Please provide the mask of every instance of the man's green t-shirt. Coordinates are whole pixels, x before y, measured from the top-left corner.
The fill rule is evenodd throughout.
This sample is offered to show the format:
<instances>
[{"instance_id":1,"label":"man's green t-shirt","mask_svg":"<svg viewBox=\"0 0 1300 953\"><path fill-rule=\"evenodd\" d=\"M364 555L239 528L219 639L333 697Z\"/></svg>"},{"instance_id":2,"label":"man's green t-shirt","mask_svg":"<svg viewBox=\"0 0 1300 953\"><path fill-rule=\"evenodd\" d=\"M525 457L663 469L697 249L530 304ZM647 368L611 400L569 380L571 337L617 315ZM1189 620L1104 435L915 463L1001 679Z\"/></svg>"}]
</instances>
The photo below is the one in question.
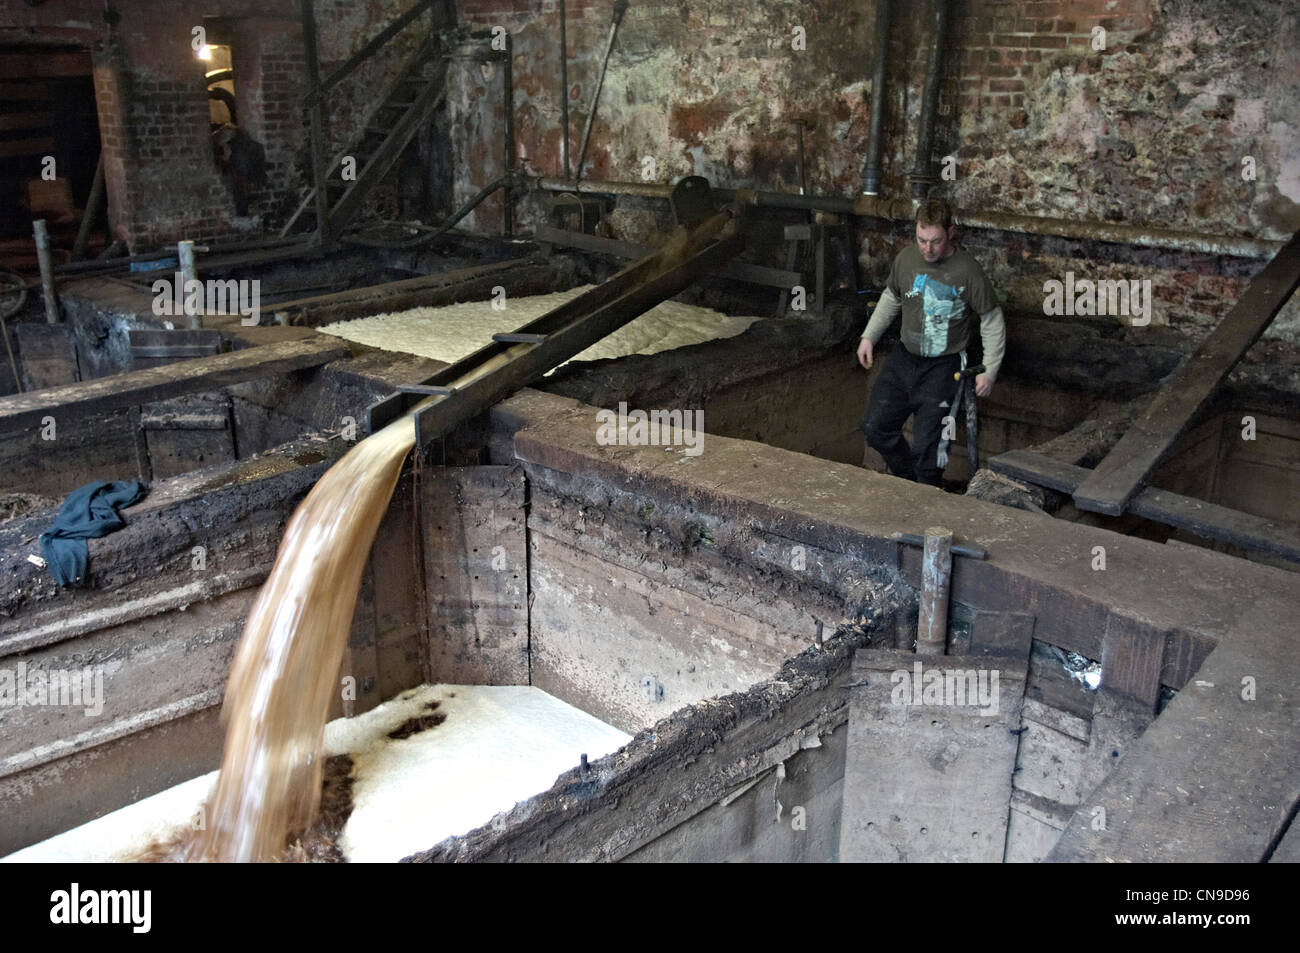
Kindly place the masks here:
<instances>
[{"instance_id":1,"label":"man's green t-shirt","mask_svg":"<svg viewBox=\"0 0 1300 953\"><path fill-rule=\"evenodd\" d=\"M909 352L922 357L937 357L958 353L968 346L971 333L971 315L982 316L999 306L993 287L977 261L959 246L950 257L935 263L927 262L916 245L912 243L895 258L886 286L902 304L901 341Z\"/></svg>"}]
</instances>

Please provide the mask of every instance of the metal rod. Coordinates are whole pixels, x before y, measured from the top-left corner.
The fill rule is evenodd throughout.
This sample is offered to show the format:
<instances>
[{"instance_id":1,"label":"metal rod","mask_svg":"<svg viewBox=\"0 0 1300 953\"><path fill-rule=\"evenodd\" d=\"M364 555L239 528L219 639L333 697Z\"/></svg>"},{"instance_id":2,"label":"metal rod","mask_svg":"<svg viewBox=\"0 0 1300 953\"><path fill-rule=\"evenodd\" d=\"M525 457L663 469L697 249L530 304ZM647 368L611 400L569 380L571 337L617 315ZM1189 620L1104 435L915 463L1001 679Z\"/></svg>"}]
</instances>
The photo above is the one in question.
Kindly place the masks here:
<instances>
[{"instance_id":1,"label":"metal rod","mask_svg":"<svg viewBox=\"0 0 1300 953\"><path fill-rule=\"evenodd\" d=\"M300 0L304 49L309 90L309 111L312 173L314 186L317 223L317 242L322 245L329 243L329 211L326 184L324 125L316 25L314 15L313 0Z\"/></svg>"},{"instance_id":2,"label":"metal rod","mask_svg":"<svg viewBox=\"0 0 1300 953\"><path fill-rule=\"evenodd\" d=\"M987 558L987 553L983 548L954 543L951 547L951 554L963 556L982 560ZM919 534L901 533L895 533L893 538L901 542L924 547L925 537Z\"/></svg>"},{"instance_id":3,"label":"metal rod","mask_svg":"<svg viewBox=\"0 0 1300 953\"><path fill-rule=\"evenodd\" d=\"M513 101L514 97L512 63L512 38L508 31L505 36L503 90L505 115L504 156L505 179L507 184L503 198L503 234L509 238L514 234L513 191L510 184L513 180L515 161L515 135Z\"/></svg>"},{"instance_id":4,"label":"metal rod","mask_svg":"<svg viewBox=\"0 0 1300 953\"><path fill-rule=\"evenodd\" d=\"M84 258L89 239L90 233L99 205L104 193L104 157L101 149L94 175L90 192L77 233L72 254L72 260L78 261Z\"/></svg>"},{"instance_id":5,"label":"metal rod","mask_svg":"<svg viewBox=\"0 0 1300 953\"><path fill-rule=\"evenodd\" d=\"M194 257L194 243L190 241L181 241L177 244L181 287L179 293L183 296L184 310L187 320L188 327L192 329L201 329L202 323L198 312L193 306L193 296L189 293L190 281L197 281L197 275Z\"/></svg>"},{"instance_id":6,"label":"metal rod","mask_svg":"<svg viewBox=\"0 0 1300 953\"><path fill-rule=\"evenodd\" d=\"M560 62L562 139L561 146L563 175L566 180L571 176L569 148L570 150L569 97L567 62L567 25L566 0L559 0L560 40Z\"/></svg>"},{"instance_id":7,"label":"metal rod","mask_svg":"<svg viewBox=\"0 0 1300 953\"><path fill-rule=\"evenodd\" d=\"M979 469L978 424L978 409L975 377L967 377L961 385L965 390L968 458L970 467L970 480L974 478Z\"/></svg>"},{"instance_id":8,"label":"metal rod","mask_svg":"<svg viewBox=\"0 0 1300 953\"><path fill-rule=\"evenodd\" d=\"M940 655L945 654L950 584L952 531L941 527L931 527L926 530L921 572L922 584L917 639L917 654Z\"/></svg>"},{"instance_id":9,"label":"metal rod","mask_svg":"<svg viewBox=\"0 0 1300 953\"><path fill-rule=\"evenodd\" d=\"M890 25L892 18L892 0L876 0L876 16L871 117L867 159L863 175L863 194L876 196L880 191L882 141Z\"/></svg>"},{"instance_id":10,"label":"metal rod","mask_svg":"<svg viewBox=\"0 0 1300 953\"><path fill-rule=\"evenodd\" d=\"M1245 258L1270 259L1281 249L1285 242L1105 222L957 210L958 223L965 227L999 230L1041 236L1069 238ZM759 206L811 210L909 222L914 216L914 204L908 199L894 199L863 195L851 200L837 196L799 195L744 189L714 189L713 194L721 201L732 201ZM548 191L572 191L596 194L630 195L667 199L671 193L671 186L650 183L587 180L575 182L544 177L530 181L530 187Z\"/></svg>"},{"instance_id":11,"label":"metal rod","mask_svg":"<svg viewBox=\"0 0 1300 953\"><path fill-rule=\"evenodd\" d=\"M421 237L418 242L410 246L424 245L439 237L453 227L496 190L507 186L507 181L504 177L494 181L484 188L441 225L427 235Z\"/></svg>"},{"instance_id":12,"label":"metal rod","mask_svg":"<svg viewBox=\"0 0 1300 953\"><path fill-rule=\"evenodd\" d=\"M608 64L620 22L628 6L627 0L616 0L613 12L613 18L597 84L592 96L591 104L587 117L582 141L577 163L574 173L576 179L580 180L591 133Z\"/></svg>"},{"instance_id":13,"label":"metal rod","mask_svg":"<svg viewBox=\"0 0 1300 953\"><path fill-rule=\"evenodd\" d=\"M45 220L40 219L33 221L33 225L46 314L48 323L53 324L60 323L60 313L54 287L49 238Z\"/></svg>"}]
</instances>

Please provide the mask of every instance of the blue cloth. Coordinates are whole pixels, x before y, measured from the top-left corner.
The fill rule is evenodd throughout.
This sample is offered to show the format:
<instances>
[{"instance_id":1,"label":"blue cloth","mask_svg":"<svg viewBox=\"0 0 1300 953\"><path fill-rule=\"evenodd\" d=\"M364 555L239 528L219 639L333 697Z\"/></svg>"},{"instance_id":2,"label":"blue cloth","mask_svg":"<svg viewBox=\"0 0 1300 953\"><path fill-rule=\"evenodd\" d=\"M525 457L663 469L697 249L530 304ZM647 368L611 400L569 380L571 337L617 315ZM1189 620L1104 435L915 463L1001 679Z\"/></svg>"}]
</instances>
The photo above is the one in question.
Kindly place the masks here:
<instances>
[{"instance_id":1,"label":"blue cloth","mask_svg":"<svg viewBox=\"0 0 1300 953\"><path fill-rule=\"evenodd\" d=\"M126 523L117 512L119 508L132 505L144 497L148 488L138 480L109 482L99 481L87 484L71 492L62 505L51 528L40 536L40 543L47 565L60 586L85 585L89 550L85 539L101 537L122 528Z\"/></svg>"}]
</instances>

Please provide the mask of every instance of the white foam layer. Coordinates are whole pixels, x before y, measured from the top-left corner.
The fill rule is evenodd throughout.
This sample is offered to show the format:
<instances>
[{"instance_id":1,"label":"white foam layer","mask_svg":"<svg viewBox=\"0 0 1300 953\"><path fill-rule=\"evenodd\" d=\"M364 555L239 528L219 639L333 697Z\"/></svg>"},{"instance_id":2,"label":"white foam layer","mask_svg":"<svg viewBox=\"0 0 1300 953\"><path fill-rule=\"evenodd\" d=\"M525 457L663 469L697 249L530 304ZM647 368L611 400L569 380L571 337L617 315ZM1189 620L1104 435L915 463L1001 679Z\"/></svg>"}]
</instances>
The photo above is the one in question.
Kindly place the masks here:
<instances>
[{"instance_id":1,"label":"white foam layer","mask_svg":"<svg viewBox=\"0 0 1300 953\"><path fill-rule=\"evenodd\" d=\"M572 290L544 295L506 298L504 310L493 310L491 300L461 303L437 308L422 307L400 312L386 313L326 325L318 330L377 348L413 354L452 363L491 343L492 334L514 330L592 288L585 285ZM728 316L709 309L668 301L655 307L576 356L573 360L591 360L620 357L632 354L650 354L740 334L758 318L742 316Z\"/></svg>"},{"instance_id":2,"label":"white foam layer","mask_svg":"<svg viewBox=\"0 0 1300 953\"><path fill-rule=\"evenodd\" d=\"M353 719L337 719L326 726L325 745L328 754L349 754L354 758L353 810L339 843L350 862L391 862L479 826L518 802L550 788L558 775L578 764L584 752L592 761L619 748L632 737L536 688L525 686L470 686L442 685L415 688ZM0 862L111 862L129 858L157 839L166 839L193 823L216 778L213 771L8 856ZM401 740L386 737L409 719L433 713L426 707L435 700L446 722Z\"/></svg>"}]
</instances>

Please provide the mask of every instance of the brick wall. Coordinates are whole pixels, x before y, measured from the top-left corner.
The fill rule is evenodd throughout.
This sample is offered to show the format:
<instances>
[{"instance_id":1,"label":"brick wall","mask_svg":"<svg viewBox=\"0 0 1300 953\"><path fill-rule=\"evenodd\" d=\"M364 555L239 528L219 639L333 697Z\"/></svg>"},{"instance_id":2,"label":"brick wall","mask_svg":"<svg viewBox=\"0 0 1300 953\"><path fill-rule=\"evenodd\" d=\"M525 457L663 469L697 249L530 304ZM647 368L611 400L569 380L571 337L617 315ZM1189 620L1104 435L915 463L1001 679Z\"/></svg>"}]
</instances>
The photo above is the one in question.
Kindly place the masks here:
<instances>
[{"instance_id":1,"label":"brick wall","mask_svg":"<svg viewBox=\"0 0 1300 953\"><path fill-rule=\"evenodd\" d=\"M956 158L956 178L937 187L959 206L979 210L1282 240L1300 227L1300 12L1291 5L1179 0L957 0L943 77L932 159ZM588 151L587 177L641 181L645 160L654 162L653 182L699 173L720 185L797 192L795 118L810 123L805 140L810 187L819 194L857 194L869 138L875 6L810 0L686 0L670 2L633 3L618 33ZM965 237L1012 308L1042 313L1043 282L1071 270L1091 278L1150 278L1156 303L1151 322L1198 336L1224 312L1264 262L966 229ZM479 26L504 25L513 36L517 162L541 174L559 174L560 108L558 16L549 0L468 0L459 6L464 19ZM932 18L929 2L896 2L885 100L884 195L909 195ZM455 198L462 201L499 173L504 115L496 72L465 61L453 73L448 132L458 165ZM568 54L571 151L575 159L609 26L612 3L569 3ZM859 222L863 279L878 285L912 229ZM1292 303L1267 333L1300 344L1300 303ZM650 238L649 216L622 212L613 220L620 238ZM499 205L491 204L467 221L484 232L499 229ZM1246 155L1258 165L1254 182L1240 175ZM806 51L792 49L793 27L806 32ZM1105 49L1093 49L1095 26L1105 29Z\"/></svg>"},{"instance_id":2,"label":"brick wall","mask_svg":"<svg viewBox=\"0 0 1300 953\"><path fill-rule=\"evenodd\" d=\"M310 178L306 126L300 101L306 84L298 0L211 0L200 8L167 0L134 0L112 6L117 16L105 18L103 5L92 0L68 0L36 7L14 4L0 7L0 38L20 42L69 33L68 22L77 25L70 41L94 49L95 85L105 156L110 226L135 252L183 238L259 237L264 230L272 234L294 207ZM211 17L229 18L239 124L266 148L268 183L251 194L250 220L236 221L232 191L221 176L212 152L204 63L193 56L191 29ZM333 93L327 105L327 134L331 156L350 140L376 104L374 95L427 30L426 20L413 25ZM328 72L410 5L410 0L315 0L323 74Z\"/></svg>"}]
</instances>

